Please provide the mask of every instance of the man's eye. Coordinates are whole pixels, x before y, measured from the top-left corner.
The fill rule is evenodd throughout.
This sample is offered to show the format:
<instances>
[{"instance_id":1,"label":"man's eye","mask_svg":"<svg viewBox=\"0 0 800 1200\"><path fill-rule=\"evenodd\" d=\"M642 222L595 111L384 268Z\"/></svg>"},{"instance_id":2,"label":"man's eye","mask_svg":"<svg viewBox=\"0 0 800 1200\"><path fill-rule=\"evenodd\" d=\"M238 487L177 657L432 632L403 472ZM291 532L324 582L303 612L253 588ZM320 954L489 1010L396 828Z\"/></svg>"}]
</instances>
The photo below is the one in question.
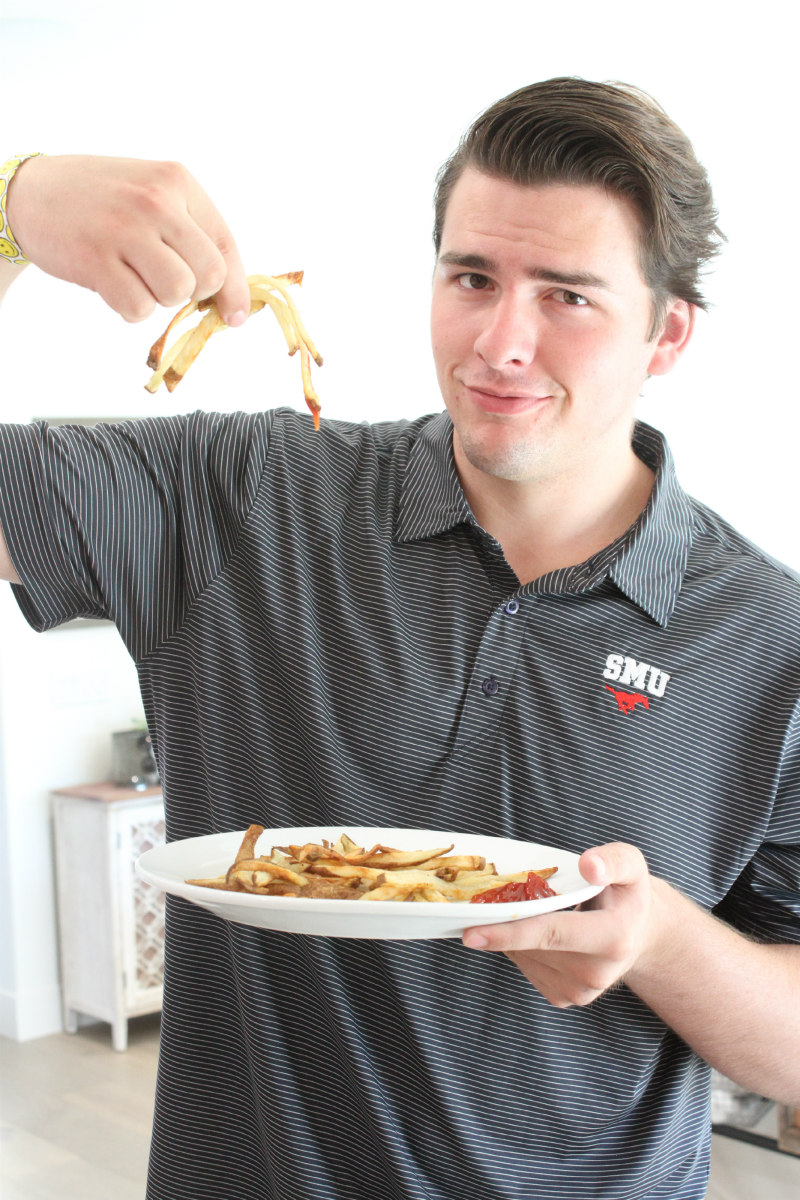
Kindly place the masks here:
<instances>
[{"instance_id":1,"label":"man's eye","mask_svg":"<svg viewBox=\"0 0 800 1200\"><path fill-rule=\"evenodd\" d=\"M489 282L488 278L484 275L476 273L466 273L458 276L458 281L461 286L469 290L480 290L486 288Z\"/></svg>"},{"instance_id":2,"label":"man's eye","mask_svg":"<svg viewBox=\"0 0 800 1200\"><path fill-rule=\"evenodd\" d=\"M566 289L559 292L565 304L571 306L587 306L589 302L584 296Z\"/></svg>"}]
</instances>

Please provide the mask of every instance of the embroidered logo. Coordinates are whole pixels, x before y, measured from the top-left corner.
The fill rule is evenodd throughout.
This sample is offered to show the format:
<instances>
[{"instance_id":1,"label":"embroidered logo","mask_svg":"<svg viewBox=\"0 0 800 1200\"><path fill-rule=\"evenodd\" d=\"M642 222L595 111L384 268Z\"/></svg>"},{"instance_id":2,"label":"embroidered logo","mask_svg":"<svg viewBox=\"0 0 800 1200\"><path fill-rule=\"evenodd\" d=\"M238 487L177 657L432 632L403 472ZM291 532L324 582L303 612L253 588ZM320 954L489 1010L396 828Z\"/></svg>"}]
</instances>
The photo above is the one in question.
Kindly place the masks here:
<instances>
[{"instance_id":1,"label":"embroidered logo","mask_svg":"<svg viewBox=\"0 0 800 1200\"><path fill-rule=\"evenodd\" d=\"M608 655L603 673L604 679L640 690L632 692L605 685L606 689L614 696L619 711L628 715L632 715L637 705L641 705L643 709L649 710L650 704L649 697L660 698L664 696L667 685L671 678L670 674L651 664L620 654L613 653Z\"/></svg>"},{"instance_id":2,"label":"embroidered logo","mask_svg":"<svg viewBox=\"0 0 800 1200\"><path fill-rule=\"evenodd\" d=\"M637 704L641 704L645 709L649 709L649 701L648 697L637 693L629 693L613 689L610 685L606 685L606 689L613 694L616 700L619 711L629 714L633 712Z\"/></svg>"}]
</instances>

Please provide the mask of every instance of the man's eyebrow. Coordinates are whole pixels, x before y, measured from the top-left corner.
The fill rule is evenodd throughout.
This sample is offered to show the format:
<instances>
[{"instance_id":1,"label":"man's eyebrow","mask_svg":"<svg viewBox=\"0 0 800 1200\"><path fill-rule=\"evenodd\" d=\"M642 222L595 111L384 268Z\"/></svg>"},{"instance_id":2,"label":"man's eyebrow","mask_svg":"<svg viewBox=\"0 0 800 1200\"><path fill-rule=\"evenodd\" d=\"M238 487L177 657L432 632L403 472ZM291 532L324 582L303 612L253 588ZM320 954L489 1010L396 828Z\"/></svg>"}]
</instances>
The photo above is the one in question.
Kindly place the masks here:
<instances>
[{"instance_id":1,"label":"man's eyebrow","mask_svg":"<svg viewBox=\"0 0 800 1200\"><path fill-rule=\"evenodd\" d=\"M536 280L558 284L568 287L588 287L608 289L610 283L593 273L584 271L568 272L557 271L542 267L532 267L528 272L529 277ZM461 254L453 252L447 252L440 255L438 261L444 265L461 267L479 272L492 272L498 270L495 261L479 254Z\"/></svg>"},{"instance_id":2,"label":"man's eyebrow","mask_svg":"<svg viewBox=\"0 0 800 1200\"><path fill-rule=\"evenodd\" d=\"M448 252L440 255L438 261L443 264L463 267L476 270L492 270L496 269L496 264L491 260L483 256L475 254L460 254L453 252Z\"/></svg>"}]
</instances>

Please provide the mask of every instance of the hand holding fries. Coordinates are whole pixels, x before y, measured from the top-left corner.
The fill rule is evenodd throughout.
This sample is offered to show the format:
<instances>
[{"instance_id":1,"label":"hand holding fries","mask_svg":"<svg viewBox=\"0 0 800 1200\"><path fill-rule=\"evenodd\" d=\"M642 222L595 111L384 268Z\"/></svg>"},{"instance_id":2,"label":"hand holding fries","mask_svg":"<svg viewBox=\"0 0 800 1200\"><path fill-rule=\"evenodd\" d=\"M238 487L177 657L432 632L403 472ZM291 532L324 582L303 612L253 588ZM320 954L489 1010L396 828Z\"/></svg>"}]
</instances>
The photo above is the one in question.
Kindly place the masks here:
<instances>
[{"instance_id":1,"label":"hand holding fries","mask_svg":"<svg viewBox=\"0 0 800 1200\"><path fill-rule=\"evenodd\" d=\"M265 307L271 308L285 336L291 355L299 351L304 395L318 428L320 404L311 380L311 359L321 366L322 358L307 333L288 286L302 282L302 272L276 276L255 275L247 279L232 234L209 198L189 172L177 163L78 155L42 156L25 161L15 174L7 198L8 221L27 259L49 274L97 292L109 306L131 323L147 318L157 306L183 305L153 349L148 362L154 373L147 386L152 393L163 381L171 392L212 334L229 325L242 325L249 315ZM166 340L174 326L198 310L202 314L200 322L167 349Z\"/></svg>"},{"instance_id":2,"label":"hand holding fries","mask_svg":"<svg viewBox=\"0 0 800 1200\"><path fill-rule=\"evenodd\" d=\"M97 292L109 306L131 323L147 318L158 304L168 307L214 295L221 319L228 324L242 324L251 308L248 286L233 235L203 189L185 168L176 163L80 155L41 156L25 162L14 177L8 196L8 219L19 244L30 261L49 274Z\"/></svg>"},{"instance_id":3,"label":"hand holding fries","mask_svg":"<svg viewBox=\"0 0 800 1200\"><path fill-rule=\"evenodd\" d=\"M555 873L555 867L498 876L495 865L476 855L451 855L452 846L406 851L378 844L368 850L358 846L345 832L333 844L328 842L272 847L270 855L255 856L255 847L265 827L252 824L246 832L233 864L223 876L207 879L188 879L186 883L220 890L245 891L261 895L354 900L371 902L384 900L444 903L457 901L470 902L480 895L526 881L531 873L543 881Z\"/></svg>"}]
</instances>

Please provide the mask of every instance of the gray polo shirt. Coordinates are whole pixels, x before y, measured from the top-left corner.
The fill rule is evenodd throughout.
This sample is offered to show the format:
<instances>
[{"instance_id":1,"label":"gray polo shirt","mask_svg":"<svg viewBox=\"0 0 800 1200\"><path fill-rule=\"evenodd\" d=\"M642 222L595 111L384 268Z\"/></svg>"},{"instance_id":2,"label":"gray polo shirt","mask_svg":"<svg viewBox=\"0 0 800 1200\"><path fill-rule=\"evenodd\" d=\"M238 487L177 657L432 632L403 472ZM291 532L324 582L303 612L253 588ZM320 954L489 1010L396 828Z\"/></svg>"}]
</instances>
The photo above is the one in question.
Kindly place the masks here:
<instances>
[{"instance_id":1,"label":"gray polo shirt","mask_svg":"<svg viewBox=\"0 0 800 1200\"><path fill-rule=\"evenodd\" d=\"M26 618L39 630L79 615L114 619L136 663L165 793L170 840L262 824L444 828L551 843L575 850L618 839L642 847L652 870L737 926L768 941L800 941L800 761L796 709L800 684L800 591L797 578L681 491L661 435L639 424L636 451L658 474L651 502L629 534L587 562L520 587L498 544L476 524L458 483L448 416L372 426L325 422L317 435L307 417L280 410L262 415L194 416L83 429L6 426L0 446L0 519L23 586L15 589ZM458 942L383 942L309 938L233 926L181 900L169 900L165 1008L148 1200L240 1200L244 1185L266 1200L580 1200L695 1200L704 1195L709 1145L708 1067L623 985L587 1006L561 1010L546 1004L505 956L468 951Z\"/></svg>"}]
</instances>

